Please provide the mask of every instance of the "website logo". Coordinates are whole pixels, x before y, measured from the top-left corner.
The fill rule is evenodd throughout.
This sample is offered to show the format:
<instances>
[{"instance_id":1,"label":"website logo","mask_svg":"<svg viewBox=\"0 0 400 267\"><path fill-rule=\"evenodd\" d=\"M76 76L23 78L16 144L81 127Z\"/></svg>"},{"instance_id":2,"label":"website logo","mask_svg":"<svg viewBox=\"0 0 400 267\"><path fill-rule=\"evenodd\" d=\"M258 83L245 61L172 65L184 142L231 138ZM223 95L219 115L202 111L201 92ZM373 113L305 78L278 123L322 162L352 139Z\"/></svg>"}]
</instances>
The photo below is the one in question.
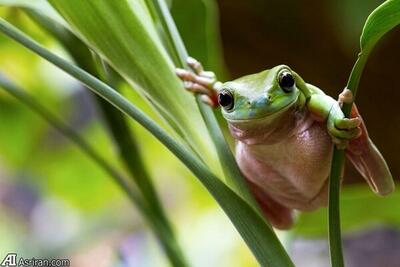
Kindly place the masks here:
<instances>
[{"instance_id":1,"label":"website logo","mask_svg":"<svg viewBox=\"0 0 400 267\"><path fill-rule=\"evenodd\" d=\"M2 261L1 260L0 266L3 267L57 267L69 267L70 265L70 260L68 259L49 259L31 258L27 258L19 257L18 258L17 253L8 253Z\"/></svg>"}]
</instances>

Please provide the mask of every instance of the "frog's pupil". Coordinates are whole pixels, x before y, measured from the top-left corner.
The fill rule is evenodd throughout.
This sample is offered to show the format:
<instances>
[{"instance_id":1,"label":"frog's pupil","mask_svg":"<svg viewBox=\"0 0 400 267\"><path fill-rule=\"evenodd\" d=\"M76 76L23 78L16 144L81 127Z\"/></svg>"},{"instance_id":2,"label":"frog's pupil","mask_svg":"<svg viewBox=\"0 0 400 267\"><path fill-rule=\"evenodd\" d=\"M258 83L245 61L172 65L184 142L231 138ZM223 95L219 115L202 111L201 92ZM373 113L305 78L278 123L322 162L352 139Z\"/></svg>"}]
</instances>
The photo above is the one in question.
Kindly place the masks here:
<instances>
[{"instance_id":1,"label":"frog's pupil","mask_svg":"<svg viewBox=\"0 0 400 267\"><path fill-rule=\"evenodd\" d=\"M288 90L294 86L295 82L295 81L292 75L288 72L283 72L280 77L279 82L280 85L283 89Z\"/></svg>"},{"instance_id":2,"label":"frog's pupil","mask_svg":"<svg viewBox=\"0 0 400 267\"><path fill-rule=\"evenodd\" d=\"M227 90L223 90L219 93L218 98L218 102L220 105L226 109L228 109L232 108L233 104L233 98L232 94L228 91Z\"/></svg>"}]
</instances>

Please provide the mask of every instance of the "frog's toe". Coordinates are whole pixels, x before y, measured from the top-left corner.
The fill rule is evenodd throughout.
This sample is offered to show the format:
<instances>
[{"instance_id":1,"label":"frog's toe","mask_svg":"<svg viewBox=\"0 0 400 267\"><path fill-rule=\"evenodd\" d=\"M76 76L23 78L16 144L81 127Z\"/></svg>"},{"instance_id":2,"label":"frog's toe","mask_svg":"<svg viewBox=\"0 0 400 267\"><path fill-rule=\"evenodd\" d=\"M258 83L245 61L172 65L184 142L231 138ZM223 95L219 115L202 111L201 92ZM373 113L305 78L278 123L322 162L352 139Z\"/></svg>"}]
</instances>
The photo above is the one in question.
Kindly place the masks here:
<instances>
[{"instance_id":1,"label":"frog's toe","mask_svg":"<svg viewBox=\"0 0 400 267\"><path fill-rule=\"evenodd\" d=\"M345 88L339 95L338 101L341 107L343 103L348 104L352 103L354 99L352 92L349 89Z\"/></svg>"},{"instance_id":2,"label":"frog's toe","mask_svg":"<svg viewBox=\"0 0 400 267\"><path fill-rule=\"evenodd\" d=\"M191 69L198 75L204 71L202 64L199 61L192 57L188 57L186 61L186 62Z\"/></svg>"},{"instance_id":3,"label":"frog's toe","mask_svg":"<svg viewBox=\"0 0 400 267\"><path fill-rule=\"evenodd\" d=\"M354 139L360 136L361 135L361 131L360 127L361 123L361 119L356 117L357 118L352 118L350 119L346 118L342 118L330 121L328 124L328 129L329 133L332 137L334 143L340 146L342 142L337 140L349 140Z\"/></svg>"},{"instance_id":4,"label":"frog's toe","mask_svg":"<svg viewBox=\"0 0 400 267\"><path fill-rule=\"evenodd\" d=\"M335 127L342 130L346 130L356 128L360 126L361 124L361 119L357 117L355 118L347 118L337 119L335 122Z\"/></svg>"},{"instance_id":5,"label":"frog's toe","mask_svg":"<svg viewBox=\"0 0 400 267\"><path fill-rule=\"evenodd\" d=\"M215 73L211 71L204 71L204 69L201 63L197 60L191 57L188 57L187 62L188 65L191 70L199 77L205 78L204 79L204 80L209 82L209 84L213 84L215 83L217 79Z\"/></svg>"},{"instance_id":6,"label":"frog's toe","mask_svg":"<svg viewBox=\"0 0 400 267\"><path fill-rule=\"evenodd\" d=\"M362 131L361 131L360 127L356 126L355 128L343 129L338 128L337 126L332 123L329 127L328 125L328 130L330 134L333 138L344 140L351 140L357 138L361 135Z\"/></svg>"},{"instance_id":7,"label":"frog's toe","mask_svg":"<svg viewBox=\"0 0 400 267\"><path fill-rule=\"evenodd\" d=\"M192 76L191 72L184 69L178 68L175 69L175 74L183 81L189 81L191 80L193 75Z\"/></svg>"},{"instance_id":8,"label":"frog's toe","mask_svg":"<svg viewBox=\"0 0 400 267\"><path fill-rule=\"evenodd\" d=\"M216 80L216 76L214 72L210 71L203 71L199 74L201 77L208 78L214 80Z\"/></svg>"},{"instance_id":9,"label":"frog's toe","mask_svg":"<svg viewBox=\"0 0 400 267\"><path fill-rule=\"evenodd\" d=\"M200 84L194 83L190 81L184 81L184 88L189 91L193 93L198 93L203 95L207 95L209 94L209 90Z\"/></svg>"},{"instance_id":10,"label":"frog's toe","mask_svg":"<svg viewBox=\"0 0 400 267\"><path fill-rule=\"evenodd\" d=\"M200 76L190 71L184 69L178 68L175 71L176 75L183 81L186 82L190 82L197 85L207 89L207 94L210 94L214 89L213 87L216 82L215 74L214 76L213 76L207 72L207 76Z\"/></svg>"},{"instance_id":11,"label":"frog's toe","mask_svg":"<svg viewBox=\"0 0 400 267\"><path fill-rule=\"evenodd\" d=\"M175 71L176 75L183 81L184 88L192 92L204 94L208 94L208 89L200 83L198 83L195 74L187 70L179 68L178 67Z\"/></svg>"}]
</instances>

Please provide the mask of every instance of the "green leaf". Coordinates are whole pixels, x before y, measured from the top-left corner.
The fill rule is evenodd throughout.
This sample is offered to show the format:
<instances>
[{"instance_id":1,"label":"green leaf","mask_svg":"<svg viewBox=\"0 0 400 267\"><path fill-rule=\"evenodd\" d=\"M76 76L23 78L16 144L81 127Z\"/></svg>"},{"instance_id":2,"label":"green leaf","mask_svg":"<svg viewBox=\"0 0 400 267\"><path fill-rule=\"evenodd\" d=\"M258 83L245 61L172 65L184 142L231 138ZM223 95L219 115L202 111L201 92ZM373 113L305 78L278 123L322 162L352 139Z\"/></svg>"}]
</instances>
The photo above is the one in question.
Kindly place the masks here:
<instances>
[{"instance_id":1,"label":"green leaf","mask_svg":"<svg viewBox=\"0 0 400 267\"><path fill-rule=\"evenodd\" d=\"M65 26L67 25L63 19L46 0L0 0L0 6L4 6L19 7L30 9L40 13Z\"/></svg>"},{"instance_id":2,"label":"green leaf","mask_svg":"<svg viewBox=\"0 0 400 267\"><path fill-rule=\"evenodd\" d=\"M50 0L49 2L57 9L78 36L102 57L123 77L151 103L174 130L200 155L209 162L217 162L208 134L193 96L185 92L180 81L173 72L175 68L170 58L165 50L156 30L151 16L143 0L128 1L124 0L115 1L103 0L93 1L83 0Z\"/></svg>"},{"instance_id":3,"label":"green leaf","mask_svg":"<svg viewBox=\"0 0 400 267\"><path fill-rule=\"evenodd\" d=\"M212 195L230 219L247 244L254 254L261 266L282 267L286 266L290 267L294 266L272 229L258 213L245 201L213 174L207 166L194 154L185 146L178 142L173 138L145 114L117 92L106 84L79 68L73 65L52 53L16 29L4 20L0 19L0 31L7 35L74 77L84 84L94 92L108 101L122 112L138 122L161 142L180 160L187 166Z\"/></svg>"},{"instance_id":4,"label":"green leaf","mask_svg":"<svg viewBox=\"0 0 400 267\"><path fill-rule=\"evenodd\" d=\"M367 19L364 26L360 40L361 52L367 51L373 48L376 43L388 32L396 26L400 24L400 0L389 0L386 1L372 12Z\"/></svg>"},{"instance_id":5,"label":"green leaf","mask_svg":"<svg viewBox=\"0 0 400 267\"><path fill-rule=\"evenodd\" d=\"M400 0L387 0L373 11L368 17L363 28L360 40L360 53L350 75L347 86L352 91L355 98L363 70L370 54L378 41L389 31L400 24ZM351 104L343 105L343 110L346 115L350 114Z\"/></svg>"},{"instance_id":6,"label":"green leaf","mask_svg":"<svg viewBox=\"0 0 400 267\"><path fill-rule=\"evenodd\" d=\"M173 0L170 11L185 45L190 55L200 61L206 69L213 70L217 75L222 80L226 75L226 71L224 67L222 56L220 36L219 32L217 2L213 0Z\"/></svg>"}]
</instances>

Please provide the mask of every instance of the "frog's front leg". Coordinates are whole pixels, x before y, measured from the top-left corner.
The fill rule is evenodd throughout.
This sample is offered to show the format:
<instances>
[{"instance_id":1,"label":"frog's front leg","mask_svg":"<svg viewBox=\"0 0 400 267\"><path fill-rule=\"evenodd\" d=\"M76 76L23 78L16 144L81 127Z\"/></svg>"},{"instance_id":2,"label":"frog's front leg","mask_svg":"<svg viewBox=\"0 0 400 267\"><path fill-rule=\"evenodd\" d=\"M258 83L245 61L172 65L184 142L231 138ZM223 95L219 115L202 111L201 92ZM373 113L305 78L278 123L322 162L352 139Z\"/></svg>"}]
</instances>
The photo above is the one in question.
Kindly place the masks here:
<instances>
[{"instance_id":1,"label":"frog's front leg","mask_svg":"<svg viewBox=\"0 0 400 267\"><path fill-rule=\"evenodd\" d=\"M204 71L201 63L193 58L189 57L187 60L187 63L191 70L191 71L183 69L177 68L176 71L177 76L184 82L184 88L191 92L200 94L202 101L209 105L213 107L218 107L218 90L222 83L218 81L214 72L208 71Z\"/></svg>"},{"instance_id":2,"label":"frog's front leg","mask_svg":"<svg viewBox=\"0 0 400 267\"><path fill-rule=\"evenodd\" d=\"M356 138L361 135L361 128L360 130L361 119L357 117L353 118L346 118L343 113L341 109L341 102L350 103L353 101L352 97L346 89L345 89L339 98L339 102L328 96L324 94L312 94L308 102L308 108L311 112L327 122L327 128L328 132L331 136L333 141L339 149L344 149L348 146L348 141Z\"/></svg>"}]
</instances>

